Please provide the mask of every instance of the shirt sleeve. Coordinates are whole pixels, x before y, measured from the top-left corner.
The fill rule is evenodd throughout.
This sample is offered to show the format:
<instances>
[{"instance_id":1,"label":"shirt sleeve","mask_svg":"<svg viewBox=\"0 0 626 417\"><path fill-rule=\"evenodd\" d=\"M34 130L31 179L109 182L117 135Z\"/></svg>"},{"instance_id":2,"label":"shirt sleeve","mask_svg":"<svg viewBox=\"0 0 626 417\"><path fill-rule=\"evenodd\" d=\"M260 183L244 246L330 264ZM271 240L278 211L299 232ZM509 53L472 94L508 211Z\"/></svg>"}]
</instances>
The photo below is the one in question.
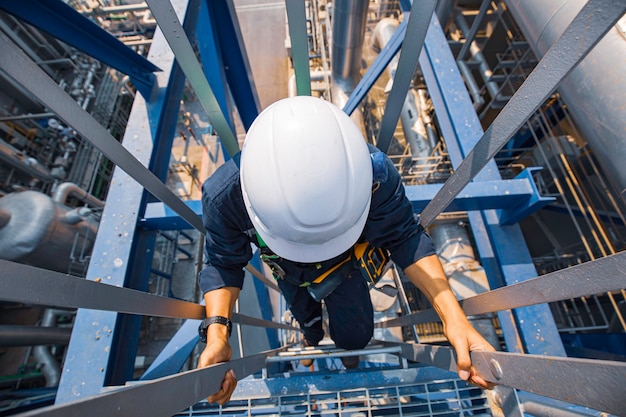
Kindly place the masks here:
<instances>
[{"instance_id":1,"label":"shirt sleeve","mask_svg":"<svg viewBox=\"0 0 626 417\"><path fill-rule=\"evenodd\" d=\"M390 159L385 155L387 174L387 180L378 184L374 184L369 216L364 231L365 238L375 246L389 250L392 259L400 268L404 269L423 257L431 255L436 253L431 238L420 225L413 211L412 205L406 196L404 187L399 174Z\"/></svg>"},{"instance_id":2,"label":"shirt sleeve","mask_svg":"<svg viewBox=\"0 0 626 417\"><path fill-rule=\"evenodd\" d=\"M198 274L199 285L203 293L224 287L235 287L242 288L245 274L244 268L252 256L252 251L249 237L245 234L246 226L244 221L248 219L243 203L240 188L238 170L234 163L229 163L230 166L224 166L222 170L218 169L204 184L202 193L203 223L206 229L204 255L204 269Z\"/></svg>"}]
</instances>

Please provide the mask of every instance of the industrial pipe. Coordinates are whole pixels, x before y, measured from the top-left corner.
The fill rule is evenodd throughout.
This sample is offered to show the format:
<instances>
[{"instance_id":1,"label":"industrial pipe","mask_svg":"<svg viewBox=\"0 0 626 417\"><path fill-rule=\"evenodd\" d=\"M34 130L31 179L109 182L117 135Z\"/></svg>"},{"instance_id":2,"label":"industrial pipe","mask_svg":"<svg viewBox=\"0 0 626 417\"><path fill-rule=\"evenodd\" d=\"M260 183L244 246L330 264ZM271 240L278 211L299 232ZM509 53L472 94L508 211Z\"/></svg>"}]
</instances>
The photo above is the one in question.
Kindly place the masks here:
<instances>
[{"instance_id":1,"label":"industrial pipe","mask_svg":"<svg viewBox=\"0 0 626 417\"><path fill-rule=\"evenodd\" d=\"M71 329L67 328L31 326L0 325L0 346L5 347L27 346L68 344L71 334Z\"/></svg>"},{"instance_id":2,"label":"industrial pipe","mask_svg":"<svg viewBox=\"0 0 626 417\"><path fill-rule=\"evenodd\" d=\"M11 218L11 214L9 211L0 209L0 229L5 226L9 222Z\"/></svg>"},{"instance_id":3,"label":"industrial pipe","mask_svg":"<svg viewBox=\"0 0 626 417\"><path fill-rule=\"evenodd\" d=\"M495 82L491 80L492 71L485 57L475 41L470 40L469 50L473 60L477 63L479 72L491 97L495 107L502 107L511 97L503 96L500 92L500 86ZM463 34L468 38L470 34L470 28L466 21L463 14L458 14L455 19L456 24ZM473 79L472 73L466 61L460 60L457 62L461 71L466 79ZM476 81L469 81L470 91L475 94L473 83Z\"/></svg>"},{"instance_id":4,"label":"industrial pipe","mask_svg":"<svg viewBox=\"0 0 626 417\"><path fill-rule=\"evenodd\" d=\"M48 112L46 113L30 114L26 114L18 115L14 116L0 117L0 122L9 122L21 120L32 120L36 119L53 117L56 115L53 113Z\"/></svg>"},{"instance_id":5,"label":"industrial pipe","mask_svg":"<svg viewBox=\"0 0 626 417\"><path fill-rule=\"evenodd\" d=\"M47 387L51 387L58 386L60 378L61 371L59 363L54 357L47 346L35 346L33 349L33 355L37 361L42 366L41 371L45 379ZM54 309L50 308L45 310L41 322L41 327L56 327L58 317L63 315L74 314L74 313L66 310Z\"/></svg>"},{"instance_id":6,"label":"industrial pipe","mask_svg":"<svg viewBox=\"0 0 626 417\"><path fill-rule=\"evenodd\" d=\"M320 82L328 79L331 75L329 71L323 71L317 70L319 71L312 71L310 74L310 78L311 82ZM293 97L297 95L297 86L296 81L295 74L290 76L288 83L288 97Z\"/></svg>"},{"instance_id":7,"label":"industrial pipe","mask_svg":"<svg viewBox=\"0 0 626 417\"><path fill-rule=\"evenodd\" d=\"M67 197L73 196L77 198L81 201L86 203L94 207L104 207L105 202L96 198L75 184L70 182L66 182L59 185L56 189L52 197L53 201L57 202L57 203L66 205Z\"/></svg>"},{"instance_id":8,"label":"industrial pipe","mask_svg":"<svg viewBox=\"0 0 626 417\"><path fill-rule=\"evenodd\" d=\"M0 225L0 258L66 273L77 256L82 256L78 251L88 254L93 244L97 230L97 222L91 217L85 217L77 220L72 212L68 216L69 208L55 201L49 196L39 192L29 190L27 191L10 193L0 199L0 212L4 213Z\"/></svg>"},{"instance_id":9,"label":"industrial pipe","mask_svg":"<svg viewBox=\"0 0 626 417\"><path fill-rule=\"evenodd\" d=\"M622 168L626 157L626 118L623 113L626 106L626 84L623 79L626 68L626 40L618 28L613 28L589 53L587 57L562 81L558 89L573 119L604 169L609 180L626 202L626 170ZM544 55L586 3L586 0L505 0L506 5L535 53L540 59Z\"/></svg>"},{"instance_id":10,"label":"industrial pipe","mask_svg":"<svg viewBox=\"0 0 626 417\"><path fill-rule=\"evenodd\" d=\"M367 13L369 4L369 0L335 0L332 5L332 64L333 84L338 84L345 93L350 94L360 78L363 42L367 20Z\"/></svg>"},{"instance_id":11,"label":"industrial pipe","mask_svg":"<svg viewBox=\"0 0 626 417\"><path fill-rule=\"evenodd\" d=\"M369 1L365 0L336 0L330 9L332 22L331 45L332 54L331 69L332 78L331 83L331 93L332 103L339 108L344 108L350 95L360 79L362 53ZM364 137L367 137L364 128L363 114L358 110L353 112L350 117L360 129Z\"/></svg>"}]
</instances>

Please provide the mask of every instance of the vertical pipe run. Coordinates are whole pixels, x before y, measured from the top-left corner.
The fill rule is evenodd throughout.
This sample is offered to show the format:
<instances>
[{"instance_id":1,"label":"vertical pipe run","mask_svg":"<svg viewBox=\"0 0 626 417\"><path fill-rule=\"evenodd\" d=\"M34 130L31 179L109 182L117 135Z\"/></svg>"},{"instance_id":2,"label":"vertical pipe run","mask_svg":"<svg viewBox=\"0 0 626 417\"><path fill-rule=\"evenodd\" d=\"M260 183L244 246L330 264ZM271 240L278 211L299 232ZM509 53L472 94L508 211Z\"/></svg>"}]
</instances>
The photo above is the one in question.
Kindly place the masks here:
<instances>
[{"instance_id":1,"label":"vertical pipe run","mask_svg":"<svg viewBox=\"0 0 626 417\"><path fill-rule=\"evenodd\" d=\"M558 90L562 96L574 121L601 162L607 176L622 198L622 202L626 202L626 172L623 168L623 164L626 159L626 119L623 115L623 110L626 106L626 85L623 81L623 75L626 70L626 40L617 28L613 28L605 36L589 53L587 57L560 83ZM585 4L585 0L504 0L507 6L536 55L541 58L564 31L568 25Z\"/></svg>"},{"instance_id":2,"label":"vertical pipe run","mask_svg":"<svg viewBox=\"0 0 626 417\"><path fill-rule=\"evenodd\" d=\"M332 17L332 71L334 82L340 86L343 91L349 94L354 86L358 83L360 76L363 42L367 19L367 14L369 1L365 0L337 0L333 2Z\"/></svg>"}]
</instances>

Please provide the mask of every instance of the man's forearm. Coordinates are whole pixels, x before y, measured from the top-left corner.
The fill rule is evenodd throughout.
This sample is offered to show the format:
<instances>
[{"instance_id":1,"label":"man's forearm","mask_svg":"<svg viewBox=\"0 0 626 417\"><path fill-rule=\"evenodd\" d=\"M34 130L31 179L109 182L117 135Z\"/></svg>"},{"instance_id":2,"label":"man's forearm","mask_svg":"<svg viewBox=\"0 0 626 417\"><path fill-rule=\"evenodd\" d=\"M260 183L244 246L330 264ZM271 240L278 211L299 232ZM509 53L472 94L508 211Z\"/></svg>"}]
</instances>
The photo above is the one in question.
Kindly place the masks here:
<instances>
[{"instance_id":1,"label":"man's forearm","mask_svg":"<svg viewBox=\"0 0 626 417\"><path fill-rule=\"evenodd\" d=\"M228 318L232 318L232 312L240 291L239 288L233 287L223 287L218 289L210 291L204 294L206 313L207 317L214 316L223 316Z\"/></svg>"},{"instance_id":2,"label":"man's forearm","mask_svg":"<svg viewBox=\"0 0 626 417\"><path fill-rule=\"evenodd\" d=\"M204 296L206 313L206 317L221 316L232 320L232 314L234 306L239 294L240 289L235 287L225 287L207 292ZM226 341L228 338L228 333L225 326L218 326L212 325L207 328L207 339L211 339L213 336L226 337Z\"/></svg>"},{"instance_id":3,"label":"man's forearm","mask_svg":"<svg viewBox=\"0 0 626 417\"><path fill-rule=\"evenodd\" d=\"M459 304L451 289L446 276L437 255L430 255L419 260L405 269L405 273L414 285L428 298L444 324L451 322L467 321L465 314Z\"/></svg>"}]
</instances>

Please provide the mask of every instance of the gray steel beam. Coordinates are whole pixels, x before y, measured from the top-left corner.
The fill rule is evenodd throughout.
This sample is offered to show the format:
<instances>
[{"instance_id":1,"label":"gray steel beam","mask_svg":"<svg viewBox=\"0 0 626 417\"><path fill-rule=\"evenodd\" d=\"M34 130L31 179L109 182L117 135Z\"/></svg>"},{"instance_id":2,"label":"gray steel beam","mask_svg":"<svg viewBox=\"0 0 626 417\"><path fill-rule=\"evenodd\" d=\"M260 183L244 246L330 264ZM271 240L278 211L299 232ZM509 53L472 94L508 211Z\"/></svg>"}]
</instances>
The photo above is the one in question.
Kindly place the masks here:
<instances>
[{"instance_id":1,"label":"gray steel beam","mask_svg":"<svg viewBox=\"0 0 626 417\"><path fill-rule=\"evenodd\" d=\"M626 363L621 362L557 357L499 352L471 351L472 363L479 375L488 381L572 403L623 416L625 402L622 388L626 385ZM458 368L453 348L433 345L383 342L387 346L401 346L401 355L407 359L456 372Z\"/></svg>"},{"instance_id":2,"label":"gray steel beam","mask_svg":"<svg viewBox=\"0 0 626 417\"><path fill-rule=\"evenodd\" d=\"M223 377L226 372L233 370L238 378L243 378L256 372L264 367L267 357L279 352L286 348L281 348L272 351L268 351L252 356L182 373L132 385L102 394L87 398L54 406L46 407L20 414L20 417L44 416L49 417L81 417L86 416L101 417L171 416L203 399L221 388Z\"/></svg>"},{"instance_id":3,"label":"gray steel beam","mask_svg":"<svg viewBox=\"0 0 626 417\"><path fill-rule=\"evenodd\" d=\"M626 287L626 251L568 268L549 273L538 277L480 294L460 301L464 311L468 315L477 315L527 306L563 300L607 292L618 291ZM377 323L375 326L379 328L410 325L438 321L438 316L432 308L412 314Z\"/></svg>"},{"instance_id":4,"label":"gray steel beam","mask_svg":"<svg viewBox=\"0 0 626 417\"><path fill-rule=\"evenodd\" d=\"M492 123L479 141L447 181L437 195L421 214L423 226L429 226L453 199L487 164L549 96L555 91L559 84L617 22L626 10L626 0L589 0L562 35L550 48L543 58Z\"/></svg>"},{"instance_id":5,"label":"gray steel beam","mask_svg":"<svg viewBox=\"0 0 626 417\"><path fill-rule=\"evenodd\" d=\"M131 289L83 279L69 275L4 260L0 260L0 267L4 273L0 284L0 300L69 308L82 308L152 316L194 319L203 319L205 315L205 309L202 305L185 301L162 297ZM299 331L295 327L234 313L232 321L244 325L285 329Z\"/></svg>"}]
</instances>

